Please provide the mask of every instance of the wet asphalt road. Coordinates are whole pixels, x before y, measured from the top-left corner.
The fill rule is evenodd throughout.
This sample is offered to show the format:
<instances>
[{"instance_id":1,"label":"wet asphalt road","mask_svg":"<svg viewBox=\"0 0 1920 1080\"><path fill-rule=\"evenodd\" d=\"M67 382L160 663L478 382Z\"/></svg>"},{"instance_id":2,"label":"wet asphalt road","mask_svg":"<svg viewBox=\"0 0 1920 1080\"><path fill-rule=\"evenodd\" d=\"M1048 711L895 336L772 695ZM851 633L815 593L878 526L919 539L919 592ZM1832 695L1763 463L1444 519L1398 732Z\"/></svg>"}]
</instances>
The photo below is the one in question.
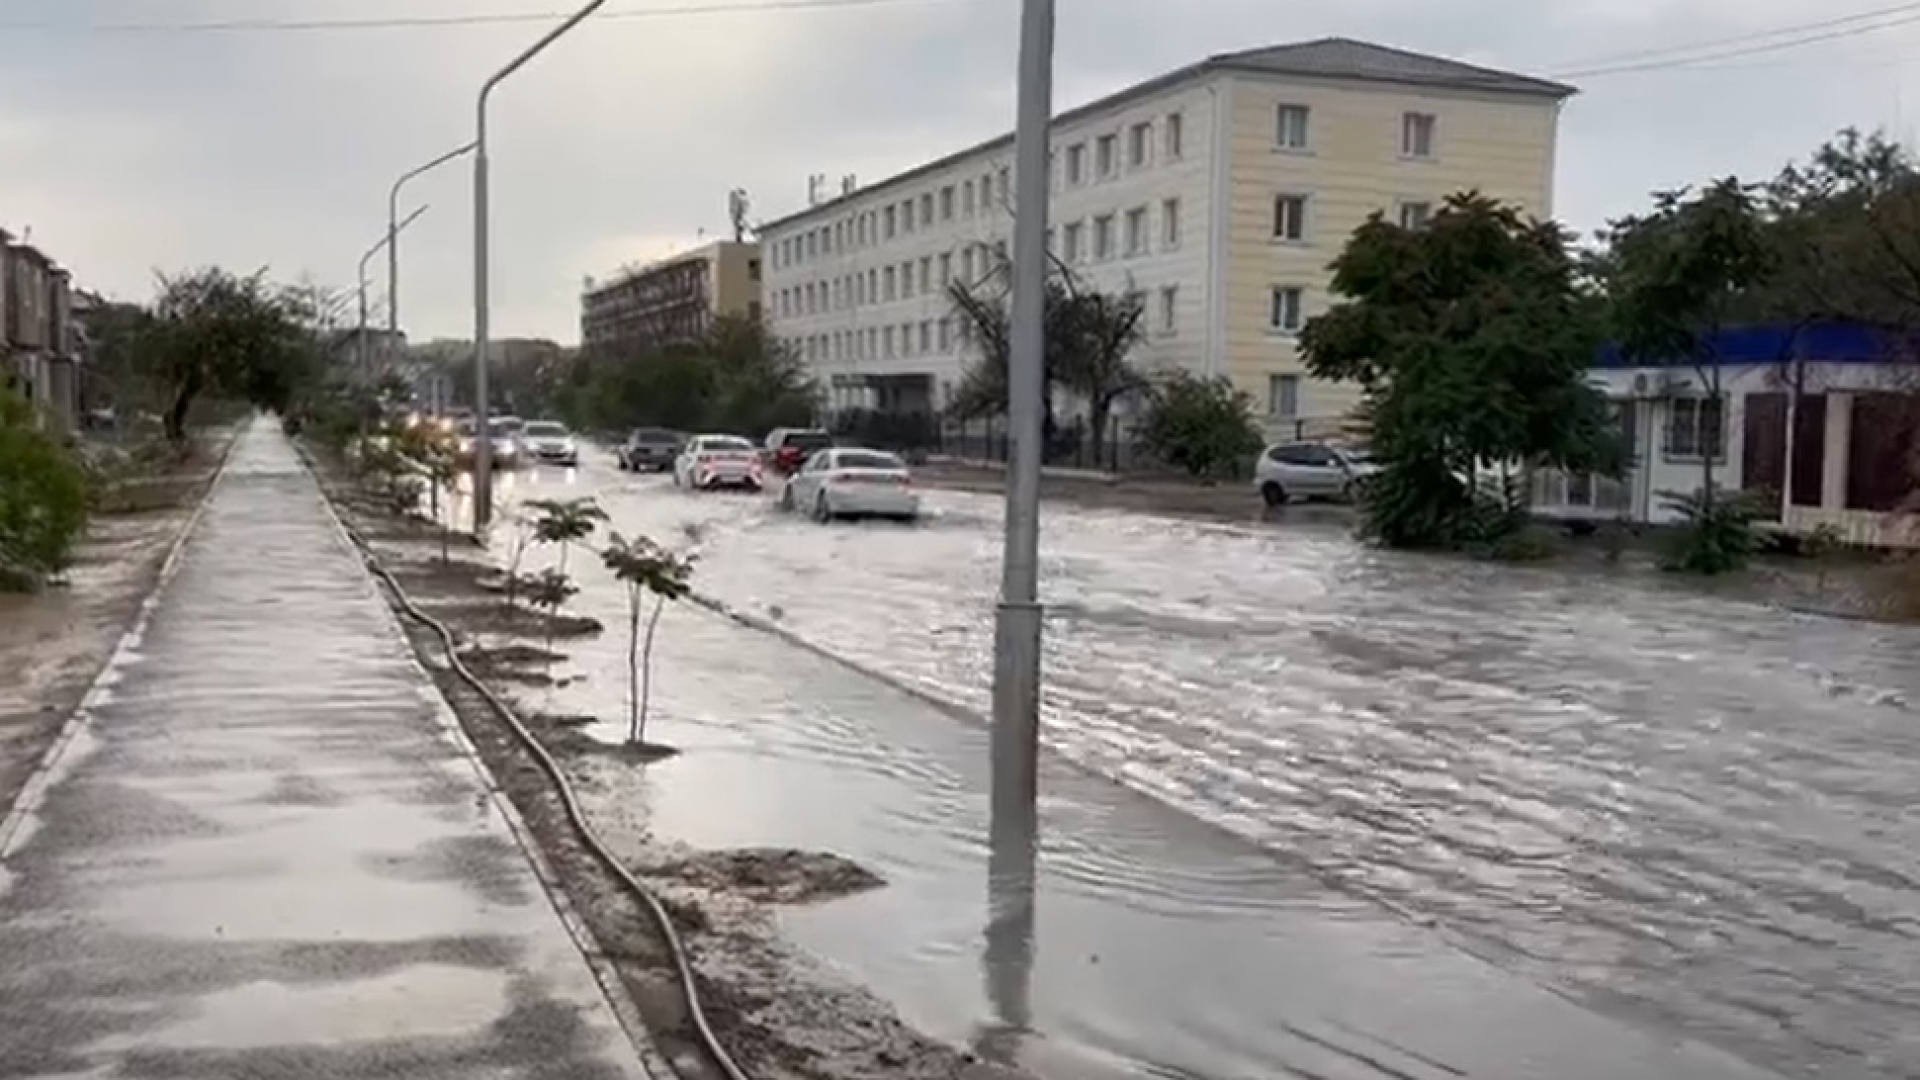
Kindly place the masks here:
<instances>
[{"instance_id":1,"label":"wet asphalt road","mask_svg":"<svg viewBox=\"0 0 1920 1080\"><path fill-rule=\"evenodd\" d=\"M1919 1076L1920 824L1911 780L1920 769L1912 631L1796 616L1690 593L1655 579L1394 557L1354 547L1340 529L1228 527L1050 505L1043 544L1044 591L1050 606L1048 744L1061 758L1241 837L1272 855L1268 866L1063 774L1044 785L1056 895L1043 916L1035 1005L1055 1038L1121 1061L1113 1076L1273 1076L1290 1052L1273 1024L1301 1007L1276 1001L1289 972L1353 965L1361 999L1382 994L1374 955L1431 948L1362 929L1352 951L1301 952L1302 906L1365 922L1325 890L1377 904L1501 969L1648 1032L1702 1039L1787 1076L1890 1079ZM897 887L793 921L805 939L940 1029L952 1010L980 1007L945 973L977 943L977 813L984 742L825 668L678 621L662 691L705 746L647 784L666 832L709 844L823 843L875 863ZM576 474L532 473L516 481L527 494L599 494L616 527L679 543L699 534L702 588L864 668L978 711L985 707L999 499L934 491L922 526L817 526L777 515L763 499L688 495L592 461ZM1403 970L1410 1001L1464 975L1429 957ZM751 804L716 823L700 794L721 787L754 792ZM1483 1016L1457 1018L1481 1046L1524 1022L1512 1011L1490 1034ZM1429 1028L1447 1009L1411 1009L1384 1034ZM1061 947L1102 956L1101 972L1059 968ZM1169 998L1152 973L1190 968L1193 988ZM1683 1076L1601 1054L1623 1076ZM1472 1075L1571 1075L1510 1067ZM913 922L915 936L875 929Z\"/></svg>"},{"instance_id":2,"label":"wet asphalt road","mask_svg":"<svg viewBox=\"0 0 1920 1080\"><path fill-rule=\"evenodd\" d=\"M372 583L330 522L316 486L274 424L261 421L244 434L143 633L117 656L70 743L0 833L0 1077L100 1077L260 1080L269 1077L629 1080L649 1075L430 685L416 667Z\"/></svg>"}]
</instances>

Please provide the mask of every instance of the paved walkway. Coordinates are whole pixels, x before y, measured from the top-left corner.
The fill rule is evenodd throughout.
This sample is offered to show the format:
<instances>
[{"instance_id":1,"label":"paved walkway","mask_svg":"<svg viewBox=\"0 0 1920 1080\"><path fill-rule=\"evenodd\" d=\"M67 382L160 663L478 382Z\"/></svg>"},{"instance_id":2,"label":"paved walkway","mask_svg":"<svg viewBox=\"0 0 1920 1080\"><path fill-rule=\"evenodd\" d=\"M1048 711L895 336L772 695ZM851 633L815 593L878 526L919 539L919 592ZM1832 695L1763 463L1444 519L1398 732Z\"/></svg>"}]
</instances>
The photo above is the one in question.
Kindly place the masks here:
<instances>
[{"instance_id":1,"label":"paved walkway","mask_svg":"<svg viewBox=\"0 0 1920 1080\"><path fill-rule=\"evenodd\" d=\"M0 1078L97 1076L215 1080L396 1078L610 1080L648 1074L426 679L416 668L370 579L332 525L316 485L275 425L261 421L243 435L143 633L114 663L83 725L0 833Z\"/></svg>"}]
</instances>

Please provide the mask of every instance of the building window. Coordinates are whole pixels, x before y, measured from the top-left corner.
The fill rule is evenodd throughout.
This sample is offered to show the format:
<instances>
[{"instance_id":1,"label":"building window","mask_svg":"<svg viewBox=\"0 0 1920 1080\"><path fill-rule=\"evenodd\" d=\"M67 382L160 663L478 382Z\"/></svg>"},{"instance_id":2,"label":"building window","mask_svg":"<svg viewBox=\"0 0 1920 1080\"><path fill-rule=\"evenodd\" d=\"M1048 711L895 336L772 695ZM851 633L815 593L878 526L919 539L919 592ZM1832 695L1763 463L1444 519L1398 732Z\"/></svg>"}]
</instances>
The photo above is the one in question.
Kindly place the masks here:
<instances>
[{"instance_id":1,"label":"building window","mask_svg":"<svg viewBox=\"0 0 1920 1080\"><path fill-rule=\"evenodd\" d=\"M895 328L890 325L884 328L883 337L883 355L890 357L895 354Z\"/></svg>"},{"instance_id":2,"label":"building window","mask_svg":"<svg viewBox=\"0 0 1920 1080\"><path fill-rule=\"evenodd\" d=\"M1294 104L1281 104L1277 107L1276 120L1276 147L1285 150L1303 151L1309 148L1309 129L1310 111L1307 106Z\"/></svg>"},{"instance_id":3,"label":"building window","mask_svg":"<svg viewBox=\"0 0 1920 1080\"><path fill-rule=\"evenodd\" d=\"M1096 174L1099 179L1107 179L1113 175L1116 165L1115 157L1117 137L1113 135L1102 135L1095 141L1095 162Z\"/></svg>"},{"instance_id":4,"label":"building window","mask_svg":"<svg viewBox=\"0 0 1920 1080\"><path fill-rule=\"evenodd\" d=\"M913 198L909 198L902 201L899 206L903 233L911 233L915 231L916 222Z\"/></svg>"},{"instance_id":5,"label":"building window","mask_svg":"<svg viewBox=\"0 0 1920 1080\"><path fill-rule=\"evenodd\" d=\"M996 180L997 201L1003 205L1008 204L1010 196L1010 179L1011 171L1009 167L1003 166L997 170Z\"/></svg>"},{"instance_id":6,"label":"building window","mask_svg":"<svg viewBox=\"0 0 1920 1080\"><path fill-rule=\"evenodd\" d=\"M991 172L981 178L980 185L980 196L982 213L990 212L994 202L994 176Z\"/></svg>"},{"instance_id":7,"label":"building window","mask_svg":"<svg viewBox=\"0 0 1920 1080\"><path fill-rule=\"evenodd\" d=\"M952 281L952 257L950 252L942 252L939 257L939 283L944 288Z\"/></svg>"},{"instance_id":8,"label":"building window","mask_svg":"<svg viewBox=\"0 0 1920 1080\"><path fill-rule=\"evenodd\" d=\"M971 286L975 278L974 257L973 249L969 246L962 251L961 266L962 279Z\"/></svg>"},{"instance_id":9,"label":"building window","mask_svg":"<svg viewBox=\"0 0 1920 1080\"><path fill-rule=\"evenodd\" d=\"M1179 198L1169 198L1162 201L1162 222L1163 248L1170 250L1178 247L1181 239L1181 204Z\"/></svg>"},{"instance_id":10,"label":"building window","mask_svg":"<svg viewBox=\"0 0 1920 1080\"><path fill-rule=\"evenodd\" d=\"M944 352L950 351L952 343L951 324L950 319L943 318L937 323L938 345L939 351Z\"/></svg>"},{"instance_id":11,"label":"building window","mask_svg":"<svg viewBox=\"0 0 1920 1080\"><path fill-rule=\"evenodd\" d=\"M910 261L900 266L901 294L901 299L911 299L915 293L915 279L913 265Z\"/></svg>"},{"instance_id":12,"label":"building window","mask_svg":"<svg viewBox=\"0 0 1920 1080\"><path fill-rule=\"evenodd\" d=\"M1180 159L1183 153L1183 115L1177 111L1166 116L1164 128L1164 155L1167 160L1172 161Z\"/></svg>"},{"instance_id":13,"label":"building window","mask_svg":"<svg viewBox=\"0 0 1920 1080\"><path fill-rule=\"evenodd\" d=\"M1177 331L1178 286L1165 286L1160 291L1160 328L1163 334L1172 335Z\"/></svg>"},{"instance_id":14,"label":"building window","mask_svg":"<svg viewBox=\"0 0 1920 1080\"><path fill-rule=\"evenodd\" d=\"M934 221L934 196L929 193L921 196L920 201L920 224L924 227L930 227Z\"/></svg>"},{"instance_id":15,"label":"building window","mask_svg":"<svg viewBox=\"0 0 1920 1080\"><path fill-rule=\"evenodd\" d=\"M1422 159L1433 158L1437 119L1433 114L1413 112L1403 113L1401 153L1404 157Z\"/></svg>"},{"instance_id":16,"label":"building window","mask_svg":"<svg viewBox=\"0 0 1920 1080\"><path fill-rule=\"evenodd\" d=\"M1308 200L1306 196L1294 194L1283 194L1275 197L1274 205L1273 234L1274 239L1286 242L1300 242L1304 240L1307 226L1307 214Z\"/></svg>"},{"instance_id":17,"label":"building window","mask_svg":"<svg viewBox=\"0 0 1920 1080\"><path fill-rule=\"evenodd\" d=\"M932 351L932 323L924 320L919 323L919 351L924 354Z\"/></svg>"},{"instance_id":18,"label":"building window","mask_svg":"<svg viewBox=\"0 0 1920 1080\"><path fill-rule=\"evenodd\" d=\"M884 209L884 237L889 240L895 238L897 225L896 216L896 208L890 205Z\"/></svg>"},{"instance_id":19,"label":"building window","mask_svg":"<svg viewBox=\"0 0 1920 1080\"><path fill-rule=\"evenodd\" d=\"M1298 287L1274 287L1271 292L1270 328L1273 332L1290 335L1298 332L1302 328L1303 291Z\"/></svg>"},{"instance_id":20,"label":"building window","mask_svg":"<svg viewBox=\"0 0 1920 1080\"><path fill-rule=\"evenodd\" d=\"M894 267L888 266L884 272L884 287L883 298L887 301L893 301L897 294L897 282L896 271Z\"/></svg>"},{"instance_id":21,"label":"building window","mask_svg":"<svg viewBox=\"0 0 1920 1080\"><path fill-rule=\"evenodd\" d=\"M1710 455L1717 461L1725 457L1724 399L1720 397L1684 397L1669 400L1663 451L1668 458L1700 459Z\"/></svg>"},{"instance_id":22,"label":"building window","mask_svg":"<svg viewBox=\"0 0 1920 1080\"><path fill-rule=\"evenodd\" d=\"M1133 168L1141 168L1149 165L1152 133L1152 124L1143 122L1132 126L1129 133L1129 165Z\"/></svg>"},{"instance_id":23,"label":"building window","mask_svg":"<svg viewBox=\"0 0 1920 1080\"><path fill-rule=\"evenodd\" d=\"M1125 219L1125 248L1127 256L1138 256L1145 253L1147 246L1147 208L1142 207L1127 211Z\"/></svg>"},{"instance_id":24,"label":"building window","mask_svg":"<svg viewBox=\"0 0 1920 1080\"><path fill-rule=\"evenodd\" d=\"M1113 252L1113 230L1114 220L1112 215L1104 215L1095 218L1093 224L1093 259L1101 261L1111 259Z\"/></svg>"},{"instance_id":25,"label":"building window","mask_svg":"<svg viewBox=\"0 0 1920 1080\"><path fill-rule=\"evenodd\" d=\"M932 260L931 256L920 258L919 267L919 286L922 293L931 291L933 287L932 278Z\"/></svg>"},{"instance_id":26,"label":"building window","mask_svg":"<svg viewBox=\"0 0 1920 1080\"><path fill-rule=\"evenodd\" d=\"M1431 204L1424 201L1402 202L1398 208L1398 217L1399 225L1402 229L1415 230L1424 227L1431 217Z\"/></svg>"},{"instance_id":27,"label":"building window","mask_svg":"<svg viewBox=\"0 0 1920 1080\"><path fill-rule=\"evenodd\" d=\"M943 221L953 221L954 215L955 191L953 185L947 185L940 191L940 216Z\"/></svg>"},{"instance_id":28,"label":"building window","mask_svg":"<svg viewBox=\"0 0 1920 1080\"><path fill-rule=\"evenodd\" d=\"M1085 152L1086 148L1084 143L1078 143L1068 147L1065 163L1065 179L1068 184L1077 186L1085 183Z\"/></svg>"},{"instance_id":29,"label":"building window","mask_svg":"<svg viewBox=\"0 0 1920 1080\"><path fill-rule=\"evenodd\" d=\"M1083 253L1083 225L1079 222L1073 222L1064 226L1062 259L1069 264L1076 264L1081 261Z\"/></svg>"},{"instance_id":30,"label":"building window","mask_svg":"<svg viewBox=\"0 0 1920 1080\"><path fill-rule=\"evenodd\" d=\"M1268 415L1278 418L1293 419L1300 415L1300 396L1301 380L1297 374L1270 375L1268 389Z\"/></svg>"},{"instance_id":31,"label":"building window","mask_svg":"<svg viewBox=\"0 0 1920 1080\"><path fill-rule=\"evenodd\" d=\"M975 195L974 182L970 180L964 182L962 189L962 209L964 216L971 217L975 211Z\"/></svg>"},{"instance_id":32,"label":"building window","mask_svg":"<svg viewBox=\"0 0 1920 1080\"><path fill-rule=\"evenodd\" d=\"M748 263L748 271L750 280L758 282L762 279L762 270L761 261L757 259L751 259Z\"/></svg>"}]
</instances>

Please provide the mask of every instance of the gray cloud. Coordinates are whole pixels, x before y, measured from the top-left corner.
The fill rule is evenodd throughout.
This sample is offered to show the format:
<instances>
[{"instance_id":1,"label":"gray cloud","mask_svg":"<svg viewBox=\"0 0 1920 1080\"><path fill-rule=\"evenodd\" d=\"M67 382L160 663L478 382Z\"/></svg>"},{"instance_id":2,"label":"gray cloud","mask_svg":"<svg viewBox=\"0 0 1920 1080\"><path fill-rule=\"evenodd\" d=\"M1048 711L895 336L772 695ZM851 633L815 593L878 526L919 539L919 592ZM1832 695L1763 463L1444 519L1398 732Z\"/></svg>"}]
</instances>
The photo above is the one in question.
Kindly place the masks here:
<instances>
[{"instance_id":1,"label":"gray cloud","mask_svg":"<svg viewBox=\"0 0 1920 1080\"><path fill-rule=\"evenodd\" d=\"M214 262L347 283L359 254L381 234L387 185L398 172L470 137L478 82L539 32L531 25L313 33L114 35L84 32L84 23L234 17L338 18L562 8L571 0L97 0L89 14L69 0L9 0L0 21L61 21L61 31L0 30L0 223L26 225L85 282L127 296L145 295L151 269ZM502 88L493 112L496 332L573 338L579 279L724 229L726 190L744 185L769 217L798 207L810 172L875 178L1004 131L1011 115L1017 0L924 0L886 7L595 21ZM1266 0L1061 0L1057 92L1063 108L1213 52L1336 33L1547 75L1595 58L1837 15L1809 0L1631 0L1610 4L1356 0L1314 14ZM1902 126L1901 56L1916 35L1903 29L1709 67L1586 79L1563 124L1558 211L1583 229L1641 205L1647 190L1728 172L1764 175L1845 124ZM415 338L469 333L471 225L467 170L456 166L416 184L408 199L432 205L404 243L406 320ZM610 10L662 5L666 0L612 0Z\"/></svg>"}]
</instances>

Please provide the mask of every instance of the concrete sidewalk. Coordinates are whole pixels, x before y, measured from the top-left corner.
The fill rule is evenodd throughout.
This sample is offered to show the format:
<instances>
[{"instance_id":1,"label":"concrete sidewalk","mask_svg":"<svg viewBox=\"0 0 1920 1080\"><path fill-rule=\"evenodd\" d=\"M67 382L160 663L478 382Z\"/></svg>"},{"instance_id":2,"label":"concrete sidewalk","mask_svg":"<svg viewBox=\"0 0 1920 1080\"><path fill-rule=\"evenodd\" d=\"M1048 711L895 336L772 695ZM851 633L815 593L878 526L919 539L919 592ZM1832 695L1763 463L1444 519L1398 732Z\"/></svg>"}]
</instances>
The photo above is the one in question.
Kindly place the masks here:
<instances>
[{"instance_id":1,"label":"concrete sidewalk","mask_svg":"<svg viewBox=\"0 0 1920 1080\"><path fill-rule=\"evenodd\" d=\"M0 828L0 1078L91 1076L255 1080L269 1077L636 1079L650 1074L429 681L418 669L367 573L332 523L316 484L274 424L261 420L244 434L147 622L109 668L63 748Z\"/></svg>"}]
</instances>

